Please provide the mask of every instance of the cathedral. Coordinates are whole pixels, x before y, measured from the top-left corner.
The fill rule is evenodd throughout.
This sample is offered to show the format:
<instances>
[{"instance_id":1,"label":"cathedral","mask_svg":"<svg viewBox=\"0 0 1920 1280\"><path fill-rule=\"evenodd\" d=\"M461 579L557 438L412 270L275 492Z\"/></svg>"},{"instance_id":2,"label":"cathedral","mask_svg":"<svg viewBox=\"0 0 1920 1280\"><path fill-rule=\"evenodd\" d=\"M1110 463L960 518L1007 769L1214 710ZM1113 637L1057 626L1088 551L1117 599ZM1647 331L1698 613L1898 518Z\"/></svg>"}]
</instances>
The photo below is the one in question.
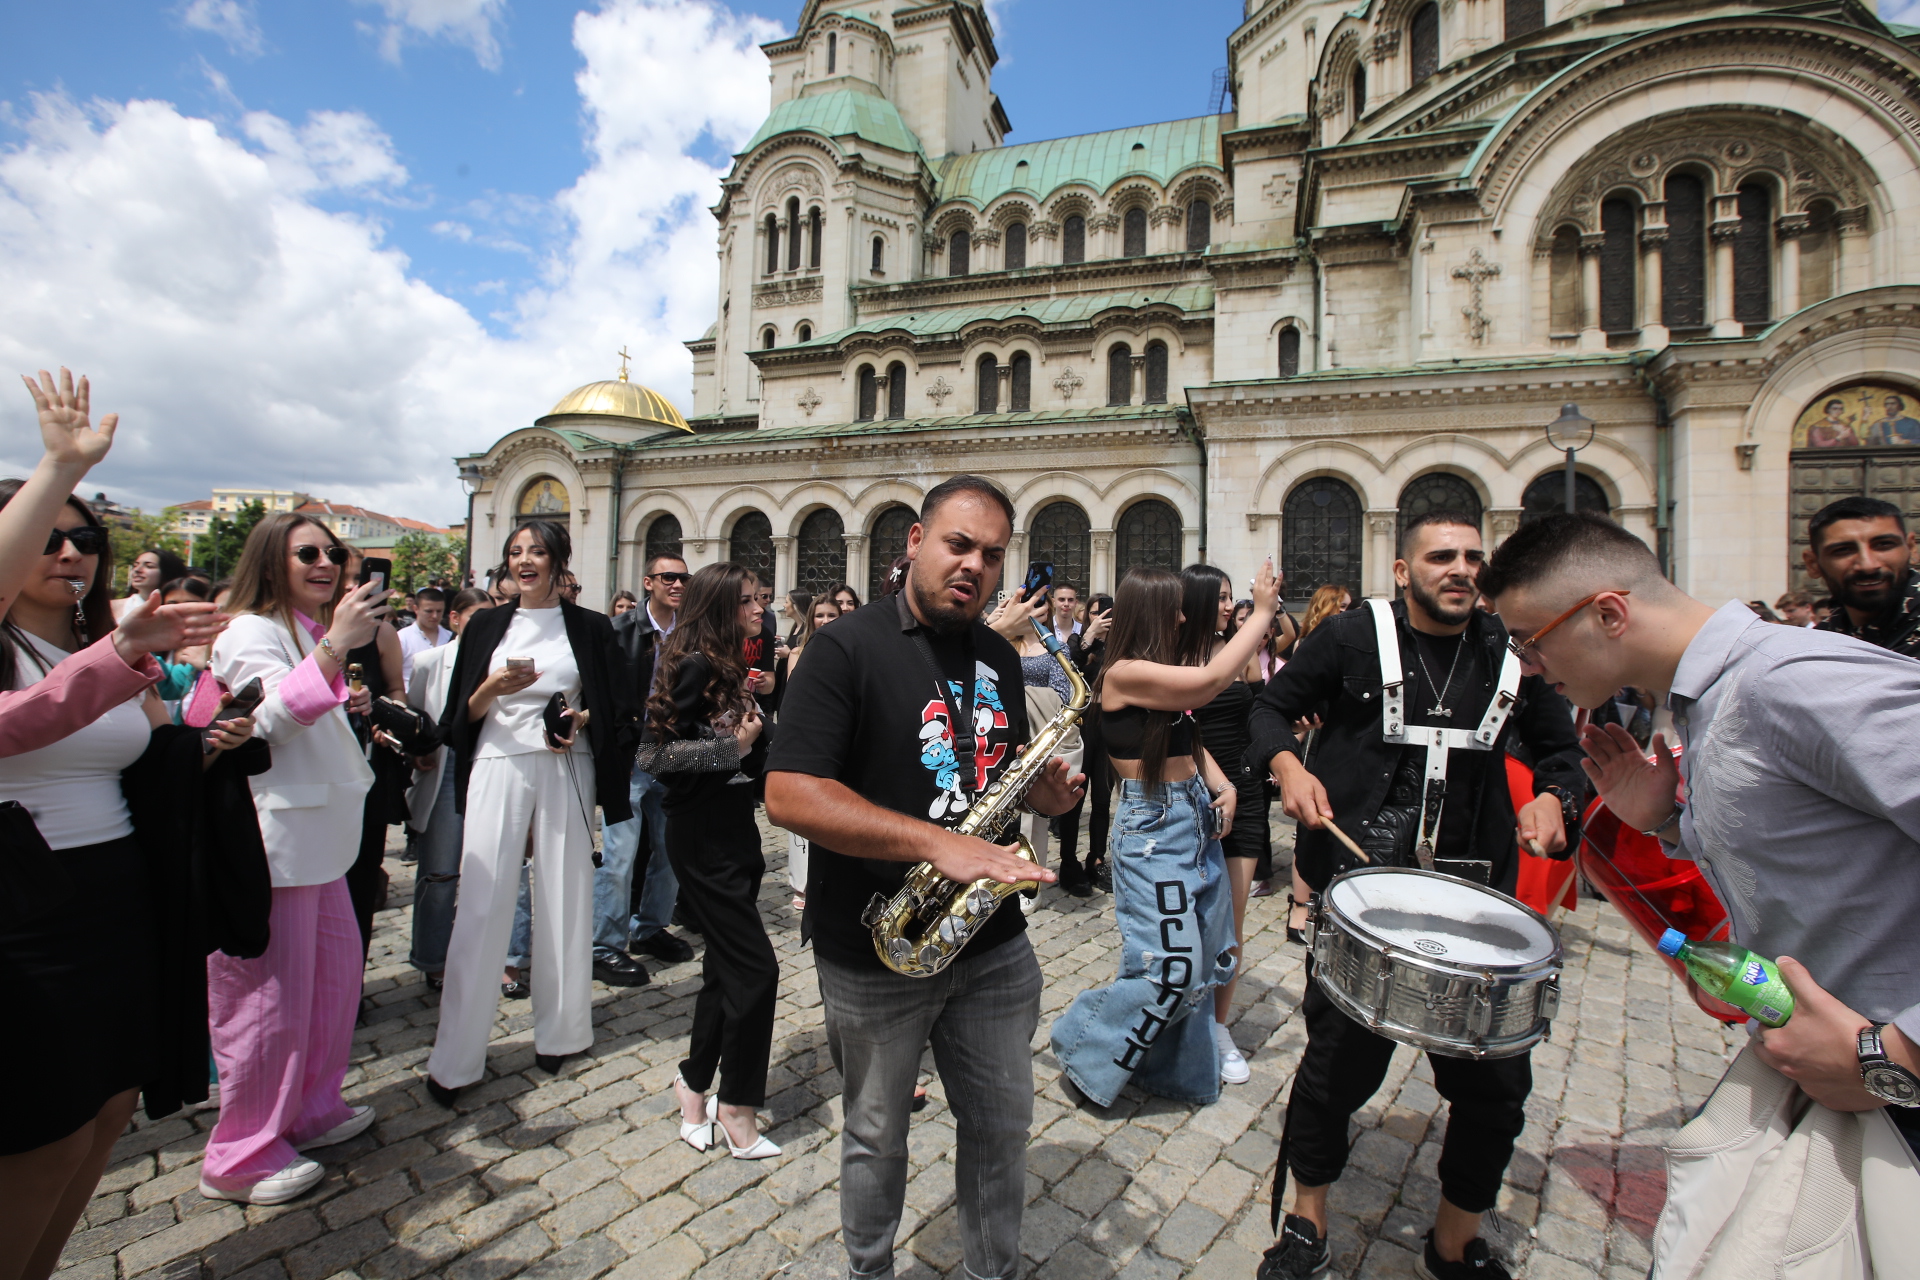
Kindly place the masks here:
<instances>
[{"instance_id":1,"label":"cathedral","mask_svg":"<svg viewBox=\"0 0 1920 1280\"><path fill-rule=\"evenodd\" d=\"M1677 583L1711 604L1802 587L1806 516L1839 495L1873 493L1920 517L1920 29L1884 21L1857 0L1252 0L1227 41L1224 113L1027 143L992 88L996 34L980 0L805 0L794 36L767 45L772 109L726 177L716 206L717 323L692 341L692 413L625 379L587 385L461 466L474 493L478 567L523 514L567 514L585 604L637 586L650 553L677 548L694 567L728 558L765 572L781 591L850 583L868 597L903 544L922 493L952 472L980 471L1003 485L1019 512L1010 561L1051 560L1059 581L1106 592L1130 566L1214 562L1242 581L1271 554L1296 602L1325 582L1386 596L1399 524L1434 507L1477 515L1489 544L1568 501L1609 513L1656 548Z\"/></svg>"}]
</instances>

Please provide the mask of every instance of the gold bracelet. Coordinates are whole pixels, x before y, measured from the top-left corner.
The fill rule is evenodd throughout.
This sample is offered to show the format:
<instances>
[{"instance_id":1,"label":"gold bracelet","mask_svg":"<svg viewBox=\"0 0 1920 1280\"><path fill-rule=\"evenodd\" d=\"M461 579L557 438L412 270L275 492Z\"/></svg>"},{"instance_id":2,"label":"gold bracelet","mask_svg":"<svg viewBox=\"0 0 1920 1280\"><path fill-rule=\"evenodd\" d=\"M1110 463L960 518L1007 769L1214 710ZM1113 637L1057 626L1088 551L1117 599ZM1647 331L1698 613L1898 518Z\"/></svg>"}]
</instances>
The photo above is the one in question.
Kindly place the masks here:
<instances>
[{"instance_id":1,"label":"gold bracelet","mask_svg":"<svg viewBox=\"0 0 1920 1280\"><path fill-rule=\"evenodd\" d=\"M329 636L323 634L318 641L319 647L344 671L345 665L335 650Z\"/></svg>"}]
</instances>

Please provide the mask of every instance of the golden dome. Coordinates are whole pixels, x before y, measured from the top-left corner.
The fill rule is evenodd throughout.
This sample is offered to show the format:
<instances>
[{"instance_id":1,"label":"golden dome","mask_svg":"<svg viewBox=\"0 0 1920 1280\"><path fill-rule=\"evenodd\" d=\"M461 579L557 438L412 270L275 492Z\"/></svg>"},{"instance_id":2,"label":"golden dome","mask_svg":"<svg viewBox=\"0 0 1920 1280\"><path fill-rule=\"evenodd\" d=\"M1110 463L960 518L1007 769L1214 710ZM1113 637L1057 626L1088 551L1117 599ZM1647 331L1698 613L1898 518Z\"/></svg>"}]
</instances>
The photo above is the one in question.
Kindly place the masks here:
<instances>
[{"instance_id":1,"label":"golden dome","mask_svg":"<svg viewBox=\"0 0 1920 1280\"><path fill-rule=\"evenodd\" d=\"M543 423L554 417L581 415L621 418L666 429L692 432L691 428L679 411L663 396L641 385L628 381L623 371L619 379L591 383L574 390L557 403L547 416L539 420Z\"/></svg>"}]
</instances>

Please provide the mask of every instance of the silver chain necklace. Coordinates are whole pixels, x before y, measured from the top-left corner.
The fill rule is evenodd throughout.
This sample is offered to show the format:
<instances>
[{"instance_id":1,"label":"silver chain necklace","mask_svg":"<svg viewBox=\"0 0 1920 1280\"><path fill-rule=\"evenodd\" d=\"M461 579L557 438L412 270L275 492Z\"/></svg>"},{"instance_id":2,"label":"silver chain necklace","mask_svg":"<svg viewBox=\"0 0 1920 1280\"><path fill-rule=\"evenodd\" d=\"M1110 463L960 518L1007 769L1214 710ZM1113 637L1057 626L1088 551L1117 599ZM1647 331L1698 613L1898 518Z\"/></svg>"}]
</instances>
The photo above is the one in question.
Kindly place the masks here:
<instances>
[{"instance_id":1,"label":"silver chain necklace","mask_svg":"<svg viewBox=\"0 0 1920 1280\"><path fill-rule=\"evenodd\" d=\"M1461 656L1465 649L1466 639L1464 635L1457 638L1456 650L1444 686L1435 682L1425 660L1423 647L1415 632L1415 648L1416 658L1429 686L1435 693L1436 704L1428 710L1427 714L1441 718L1451 718L1454 712L1444 704L1450 692Z\"/></svg>"}]
</instances>

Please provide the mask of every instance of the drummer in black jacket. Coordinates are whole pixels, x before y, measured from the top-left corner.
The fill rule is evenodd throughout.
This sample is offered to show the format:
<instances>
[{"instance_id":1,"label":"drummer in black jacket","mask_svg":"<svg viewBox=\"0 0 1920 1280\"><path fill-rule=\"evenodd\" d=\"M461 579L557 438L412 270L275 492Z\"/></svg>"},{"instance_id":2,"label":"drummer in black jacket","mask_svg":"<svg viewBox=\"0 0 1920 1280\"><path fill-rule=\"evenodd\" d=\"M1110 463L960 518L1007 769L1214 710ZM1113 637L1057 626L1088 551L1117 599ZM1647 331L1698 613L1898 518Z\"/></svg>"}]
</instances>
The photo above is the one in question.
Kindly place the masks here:
<instances>
[{"instance_id":1,"label":"drummer in black jacket","mask_svg":"<svg viewBox=\"0 0 1920 1280\"><path fill-rule=\"evenodd\" d=\"M1477 519L1434 512L1408 522L1393 571L1406 602L1353 609L1323 622L1268 684L1252 709L1250 759L1265 762L1282 788L1285 811L1299 823L1296 856L1301 874L1316 894L1360 863L1322 827L1334 819L1379 865L1427 867L1511 893L1518 873L1517 839L1550 856L1564 851L1585 791L1570 704L1536 677L1521 678L1496 617L1476 609L1478 573L1485 560ZM1328 1266L1326 1194L1347 1163L1349 1118L1381 1085L1396 1046L1340 1011L1315 982L1310 982L1302 1006L1309 1039L1291 1093L1272 1194L1276 1227L1289 1168L1299 1186L1295 1207L1259 1269L1259 1280L1299 1280ZM1424 1273L1438 1279L1507 1280L1508 1273L1477 1236L1481 1215L1494 1206L1532 1086L1529 1056L1476 1060L1430 1055L1436 1090L1452 1104L1439 1170L1443 1200L1424 1249ZM1506 780L1504 750L1516 738L1533 756L1538 798L1515 814ZM1401 725L1389 725L1378 636L1388 624L1399 644ZM1327 708L1311 760L1303 763L1292 723L1321 707ZM1449 749L1490 729L1492 738L1475 749ZM1444 758L1444 784L1431 776ZM1432 729L1463 731L1444 739Z\"/></svg>"}]
</instances>

